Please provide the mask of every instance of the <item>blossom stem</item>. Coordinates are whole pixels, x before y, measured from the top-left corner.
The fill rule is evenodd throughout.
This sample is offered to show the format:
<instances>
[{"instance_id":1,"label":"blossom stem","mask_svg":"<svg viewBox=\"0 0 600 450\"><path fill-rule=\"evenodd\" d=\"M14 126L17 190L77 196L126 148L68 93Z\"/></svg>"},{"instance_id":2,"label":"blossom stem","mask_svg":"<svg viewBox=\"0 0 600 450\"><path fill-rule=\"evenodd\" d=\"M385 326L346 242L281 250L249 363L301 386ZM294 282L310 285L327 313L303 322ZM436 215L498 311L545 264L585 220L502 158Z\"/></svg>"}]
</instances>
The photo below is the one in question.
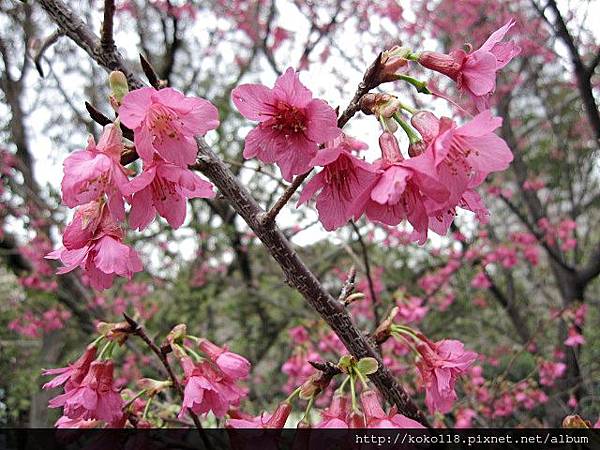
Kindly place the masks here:
<instances>
[{"instance_id":1,"label":"blossom stem","mask_svg":"<svg viewBox=\"0 0 600 450\"><path fill-rule=\"evenodd\" d=\"M355 412L359 412L358 406L357 405L356 396L355 383L354 376L351 372L349 376L350 378L351 399L352 406L352 410Z\"/></svg>"},{"instance_id":2,"label":"blossom stem","mask_svg":"<svg viewBox=\"0 0 600 450\"><path fill-rule=\"evenodd\" d=\"M405 81L412 85L416 88L417 92L425 94L431 94L431 92L427 87L427 83L423 81L417 80L417 79L407 75L398 74L397 77L400 81L401 80Z\"/></svg>"},{"instance_id":3,"label":"blossom stem","mask_svg":"<svg viewBox=\"0 0 600 450\"><path fill-rule=\"evenodd\" d=\"M97 358L99 360L105 359L109 359L111 358L115 343L114 341L110 341L105 344Z\"/></svg>"},{"instance_id":4,"label":"blossom stem","mask_svg":"<svg viewBox=\"0 0 600 450\"><path fill-rule=\"evenodd\" d=\"M310 398L309 400L303 416L300 422L304 422L307 419L310 412L314 403L315 397L314 393Z\"/></svg>"},{"instance_id":5,"label":"blossom stem","mask_svg":"<svg viewBox=\"0 0 600 450\"><path fill-rule=\"evenodd\" d=\"M409 139L410 144L414 144L420 141L421 141L421 139L407 122L397 113L395 113L394 118L396 121L407 135Z\"/></svg>"},{"instance_id":6,"label":"blossom stem","mask_svg":"<svg viewBox=\"0 0 600 450\"><path fill-rule=\"evenodd\" d=\"M146 391L148 390L144 389L140 391L133 397L128 401L125 404L122 409L125 410L137 399L139 398L146 393Z\"/></svg>"},{"instance_id":7,"label":"blossom stem","mask_svg":"<svg viewBox=\"0 0 600 450\"><path fill-rule=\"evenodd\" d=\"M154 398L154 396L150 396L148 399L143 412L142 419L146 420L149 410L150 406Z\"/></svg>"},{"instance_id":8,"label":"blossom stem","mask_svg":"<svg viewBox=\"0 0 600 450\"><path fill-rule=\"evenodd\" d=\"M353 370L357 375L360 380L362 385L364 389L368 388L368 381L360 371L360 370L353 369Z\"/></svg>"},{"instance_id":9,"label":"blossom stem","mask_svg":"<svg viewBox=\"0 0 600 450\"><path fill-rule=\"evenodd\" d=\"M402 109L410 113L411 114L415 114L417 110L403 103L400 103L399 106Z\"/></svg>"},{"instance_id":10,"label":"blossom stem","mask_svg":"<svg viewBox=\"0 0 600 450\"><path fill-rule=\"evenodd\" d=\"M341 393L343 393L345 387L350 379L350 376L347 376L342 383L338 388L337 391Z\"/></svg>"},{"instance_id":11,"label":"blossom stem","mask_svg":"<svg viewBox=\"0 0 600 450\"><path fill-rule=\"evenodd\" d=\"M104 337L106 336L102 335L97 338L91 343L92 346L97 347L102 340L106 338Z\"/></svg>"},{"instance_id":12,"label":"blossom stem","mask_svg":"<svg viewBox=\"0 0 600 450\"><path fill-rule=\"evenodd\" d=\"M301 386L297 388L286 398L286 399L284 403L291 403L294 398L295 397L299 395L302 386Z\"/></svg>"}]
</instances>

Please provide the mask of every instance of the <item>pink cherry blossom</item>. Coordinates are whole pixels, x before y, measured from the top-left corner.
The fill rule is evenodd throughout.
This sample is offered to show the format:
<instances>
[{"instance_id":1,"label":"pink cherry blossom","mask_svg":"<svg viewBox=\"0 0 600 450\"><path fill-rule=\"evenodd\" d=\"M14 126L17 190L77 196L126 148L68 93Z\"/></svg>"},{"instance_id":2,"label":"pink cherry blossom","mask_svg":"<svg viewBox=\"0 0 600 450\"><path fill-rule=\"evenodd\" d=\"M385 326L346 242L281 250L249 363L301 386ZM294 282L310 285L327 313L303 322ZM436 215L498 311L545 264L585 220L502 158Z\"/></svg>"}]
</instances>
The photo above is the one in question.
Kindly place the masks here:
<instances>
[{"instance_id":1,"label":"pink cherry blossom","mask_svg":"<svg viewBox=\"0 0 600 450\"><path fill-rule=\"evenodd\" d=\"M82 355L73 363L63 368L47 369L42 372L42 375L57 375L54 379L46 383L41 387L44 389L50 389L58 387L64 384L66 393L79 385L88 372L90 365L95 358L97 349L96 346L90 344Z\"/></svg>"},{"instance_id":2,"label":"pink cherry blossom","mask_svg":"<svg viewBox=\"0 0 600 450\"><path fill-rule=\"evenodd\" d=\"M423 425L401 414L397 413L396 406L392 407L389 413L387 415L382 408L376 392L372 390L368 390L361 393L360 397L367 428L424 428Z\"/></svg>"},{"instance_id":3,"label":"pink cherry blossom","mask_svg":"<svg viewBox=\"0 0 600 450\"><path fill-rule=\"evenodd\" d=\"M157 212L175 229L179 228L184 222L187 209L186 198L210 198L214 197L211 183L204 180L190 170L168 162L155 155L151 162L144 162L144 171L132 180L124 189L128 194L133 194L131 202L132 206L129 218L129 224L132 228L142 230L148 226L155 217Z\"/></svg>"},{"instance_id":4,"label":"pink cherry blossom","mask_svg":"<svg viewBox=\"0 0 600 450\"><path fill-rule=\"evenodd\" d=\"M64 266L58 269L57 274L63 274L69 272L78 267L82 268L88 277L92 287L100 290L109 288L112 284L113 280L116 275L131 279L133 273L141 271L143 267L140 259L136 251L123 243L124 234L121 228L115 223L102 202L92 202L77 209L73 221L67 226L63 238L63 247L48 254L46 258L60 260Z\"/></svg>"},{"instance_id":5,"label":"pink cherry blossom","mask_svg":"<svg viewBox=\"0 0 600 450\"><path fill-rule=\"evenodd\" d=\"M121 420L123 401L113 382L113 361L107 360L91 362L89 371L82 381L80 385L62 395L57 396L48 403L51 408L64 407L64 415L71 419L102 420L110 424Z\"/></svg>"},{"instance_id":6,"label":"pink cherry blossom","mask_svg":"<svg viewBox=\"0 0 600 450\"><path fill-rule=\"evenodd\" d=\"M574 326L568 329L568 336L564 343L567 346L574 347L579 346L585 344L585 339L583 335L581 335L577 328L577 327Z\"/></svg>"},{"instance_id":7,"label":"pink cherry blossom","mask_svg":"<svg viewBox=\"0 0 600 450\"><path fill-rule=\"evenodd\" d=\"M473 288L480 289L486 289L490 287L491 285L490 281L486 274L482 271L480 271L475 275L471 281L471 285Z\"/></svg>"},{"instance_id":8,"label":"pink cherry blossom","mask_svg":"<svg viewBox=\"0 0 600 450\"><path fill-rule=\"evenodd\" d=\"M359 159L352 154L352 150L359 150L367 148L366 144L342 134L317 153L310 163L311 166L324 166L323 170L316 174L305 186L300 196L297 207L306 202L317 193L316 207L319 213L319 218L325 229L331 231L343 225L352 217L357 218L363 213L368 199L364 194L373 184L377 177L375 167Z\"/></svg>"},{"instance_id":9,"label":"pink cherry blossom","mask_svg":"<svg viewBox=\"0 0 600 450\"><path fill-rule=\"evenodd\" d=\"M316 426L316 428L339 428L337 429L349 428L348 417L349 410L348 399L347 397L341 394L335 394L332 399L329 408L321 412L322 420Z\"/></svg>"},{"instance_id":10,"label":"pink cherry blossom","mask_svg":"<svg viewBox=\"0 0 600 450\"><path fill-rule=\"evenodd\" d=\"M454 80L460 90L469 94L480 111L488 108L490 96L494 93L496 86L496 73L510 62L512 58L516 57L521 51L520 47L513 42L502 43L501 41L510 29L516 24L512 18L504 26L492 33L486 41L478 50L468 53L461 49L453 51L449 54L444 54L426 51L421 53L418 60L421 65L444 74Z\"/></svg>"},{"instance_id":11,"label":"pink cherry blossom","mask_svg":"<svg viewBox=\"0 0 600 450\"><path fill-rule=\"evenodd\" d=\"M251 366L250 362L242 356L229 351L226 347L220 347L205 339L201 339L199 343L200 350L206 354L219 368L227 376L232 380L244 379L248 376Z\"/></svg>"},{"instance_id":12,"label":"pink cherry blossom","mask_svg":"<svg viewBox=\"0 0 600 450\"><path fill-rule=\"evenodd\" d=\"M444 340L434 343L422 336L421 341L416 347L422 358L416 364L425 385L426 393L425 403L431 412L439 411L445 413L449 411L457 397L454 389L457 378L467 370L477 357L476 352L465 351L463 343L456 340Z\"/></svg>"},{"instance_id":13,"label":"pink cherry blossom","mask_svg":"<svg viewBox=\"0 0 600 450\"><path fill-rule=\"evenodd\" d=\"M445 201L448 197L448 192L435 178L435 170L429 159L419 156L404 161L394 136L388 132L384 132L380 138L380 146L382 150L383 158L375 163L375 167L379 170L379 179L373 185L366 208L366 215L371 220L394 226L399 224L402 220L407 219L414 229L414 236L421 245L426 241L429 219L424 202L427 197L431 198L440 203Z\"/></svg>"},{"instance_id":14,"label":"pink cherry blossom","mask_svg":"<svg viewBox=\"0 0 600 450\"><path fill-rule=\"evenodd\" d=\"M178 417L183 417L189 408L196 414L204 414L211 411L218 417L223 417L227 412L230 406L237 406L240 400L246 393L223 373L209 362L194 363L189 357L183 357L180 361L185 373L185 383L183 404Z\"/></svg>"},{"instance_id":15,"label":"pink cherry blossom","mask_svg":"<svg viewBox=\"0 0 600 450\"><path fill-rule=\"evenodd\" d=\"M301 83L298 75L291 67L278 78L273 89L257 84L246 84L236 87L231 94L233 102L242 115L248 119L258 121L259 125L248 134L245 142L244 157L248 159L256 157L266 163L276 163L281 170L283 178L290 181L294 175L306 173L312 166L311 162L317 153L318 146L334 139L342 132L337 126L337 120L335 112L327 103L319 99L313 99L311 91Z\"/></svg>"},{"instance_id":16,"label":"pink cherry blossom","mask_svg":"<svg viewBox=\"0 0 600 450\"><path fill-rule=\"evenodd\" d=\"M117 126L112 124L105 126L97 146L92 136L89 137L87 149L74 152L64 160L64 176L62 182L62 200L67 206L72 208L93 201L106 194L110 211L114 218L119 221L125 218L124 202L123 197L124 193L123 188L128 182L127 171L120 163L120 159L123 148L121 131Z\"/></svg>"},{"instance_id":17,"label":"pink cherry blossom","mask_svg":"<svg viewBox=\"0 0 600 450\"><path fill-rule=\"evenodd\" d=\"M119 116L122 123L128 127L134 130L134 142L138 153L145 162L152 162L156 152L166 161L184 168L196 161L197 147L194 137L204 135L210 130L216 129L219 125L218 112L215 106L205 99L194 97L186 97L180 92L172 88L166 88L159 90L149 87L145 87L130 92L125 96L119 109Z\"/></svg>"},{"instance_id":18,"label":"pink cherry blossom","mask_svg":"<svg viewBox=\"0 0 600 450\"><path fill-rule=\"evenodd\" d=\"M565 372L567 367L565 363L559 362L545 361L541 361L539 365L540 384L544 386L553 386L557 379L561 378Z\"/></svg>"},{"instance_id":19,"label":"pink cherry blossom","mask_svg":"<svg viewBox=\"0 0 600 450\"><path fill-rule=\"evenodd\" d=\"M75 428L84 428L82 429L91 428L97 428L101 426L101 422L97 420L93 419L84 419L78 418L72 419L66 416L61 416L56 422L54 426L60 429L64 428L68 429Z\"/></svg>"}]
</instances>

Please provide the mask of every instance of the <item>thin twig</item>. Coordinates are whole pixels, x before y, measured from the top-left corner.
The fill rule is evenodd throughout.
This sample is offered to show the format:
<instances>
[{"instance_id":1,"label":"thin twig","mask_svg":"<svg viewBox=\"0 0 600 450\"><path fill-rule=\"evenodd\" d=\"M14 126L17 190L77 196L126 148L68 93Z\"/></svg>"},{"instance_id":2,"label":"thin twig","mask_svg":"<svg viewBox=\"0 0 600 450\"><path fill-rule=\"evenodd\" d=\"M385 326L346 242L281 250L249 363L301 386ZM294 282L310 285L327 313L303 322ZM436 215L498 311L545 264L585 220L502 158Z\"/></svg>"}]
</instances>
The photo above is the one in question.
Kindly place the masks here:
<instances>
[{"instance_id":1,"label":"thin twig","mask_svg":"<svg viewBox=\"0 0 600 450\"><path fill-rule=\"evenodd\" d=\"M167 356L167 352L158 347L148 336L143 327L131 317L125 313L122 313L126 321L127 321L131 328L130 332L138 336L143 340L153 353L155 353L161 362L167 372L170 379L173 385L181 398L182 400L184 397L184 390L169 362ZM195 426L199 432L204 444L208 448L212 448L198 417L189 407L188 412L193 421Z\"/></svg>"},{"instance_id":2,"label":"thin twig","mask_svg":"<svg viewBox=\"0 0 600 450\"><path fill-rule=\"evenodd\" d=\"M102 27L101 34L101 38L100 42L103 49L111 49L115 46L113 35L114 17L115 9L115 5L114 0L104 0L104 11Z\"/></svg>"}]
</instances>

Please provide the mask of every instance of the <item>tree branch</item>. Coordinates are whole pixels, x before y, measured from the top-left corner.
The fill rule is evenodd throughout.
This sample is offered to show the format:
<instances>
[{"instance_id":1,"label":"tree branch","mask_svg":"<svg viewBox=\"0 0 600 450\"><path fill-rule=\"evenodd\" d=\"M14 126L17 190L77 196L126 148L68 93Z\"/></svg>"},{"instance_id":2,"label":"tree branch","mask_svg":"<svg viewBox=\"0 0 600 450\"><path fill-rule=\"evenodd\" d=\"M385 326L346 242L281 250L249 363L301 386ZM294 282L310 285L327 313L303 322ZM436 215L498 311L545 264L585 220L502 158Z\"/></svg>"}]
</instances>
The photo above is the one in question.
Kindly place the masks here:
<instances>
[{"instance_id":1,"label":"tree branch","mask_svg":"<svg viewBox=\"0 0 600 450\"><path fill-rule=\"evenodd\" d=\"M264 211L226 165L201 138L197 138L199 153L198 164L191 167L199 170L209 178L236 211L254 232L280 266L288 283L299 291L310 305L315 309L338 336L350 353L358 359L369 357L375 358L379 364L379 370L369 377L388 401L398 407L399 412L429 427L427 419L392 375L368 340L354 324L345 308L328 293L292 248L290 243L280 230L274 224L264 225L261 220L264 215ZM94 59L108 70L119 70L126 74L132 88L142 87L143 83L126 67L122 57L115 51L105 55L99 47L97 38L86 28L84 23L77 17L59 0L38 0L60 28ZM349 107L340 118L338 123L342 126L359 110L358 103L361 97L372 88L380 60L379 55L375 62L367 71Z\"/></svg>"}]
</instances>

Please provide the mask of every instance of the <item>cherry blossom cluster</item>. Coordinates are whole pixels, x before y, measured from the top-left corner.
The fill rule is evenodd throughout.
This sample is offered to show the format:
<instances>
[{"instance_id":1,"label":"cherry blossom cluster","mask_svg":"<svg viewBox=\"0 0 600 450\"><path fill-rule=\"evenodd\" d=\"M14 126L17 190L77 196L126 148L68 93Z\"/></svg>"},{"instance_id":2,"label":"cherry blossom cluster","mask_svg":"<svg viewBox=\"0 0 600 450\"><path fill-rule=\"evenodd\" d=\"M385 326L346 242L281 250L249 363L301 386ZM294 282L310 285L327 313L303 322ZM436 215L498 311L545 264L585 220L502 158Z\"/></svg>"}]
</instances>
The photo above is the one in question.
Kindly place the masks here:
<instances>
[{"instance_id":1,"label":"cherry blossom cluster","mask_svg":"<svg viewBox=\"0 0 600 450\"><path fill-rule=\"evenodd\" d=\"M65 205L75 209L73 220L64 230L62 241L63 247L48 254L47 258L60 260L63 265L58 271L59 275L81 267L91 286L99 290L110 288L116 275L130 279L134 273L142 270L142 262L136 251L124 243L125 202L131 204L128 219L129 227L143 231L153 220L158 212L175 230L183 224L186 214L186 198L206 198L214 196L212 185L187 168L195 162L197 149L195 139L218 126L218 112L211 103L201 98L187 97L172 88L158 90L148 87L126 93L127 85L121 73L112 73L111 78L114 93L111 100L119 115L117 121L104 127L98 143L90 136L86 149L74 152L64 162L64 175L62 183L62 200ZM143 172L130 179L135 173L121 165L121 158L128 144L124 141L121 124L134 131L135 149L143 162Z\"/></svg>"},{"instance_id":2,"label":"cherry blossom cluster","mask_svg":"<svg viewBox=\"0 0 600 450\"><path fill-rule=\"evenodd\" d=\"M63 414L56 424L57 428L120 428L128 426L147 427L159 425L160 419L149 411L153 401L159 409L168 408L168 403L163 405L159 394L179 383L179 379L158 380L140 377L139 371L135 371L137 384L140 389L137 394L124 387L115 376L115 365L120 365L115 353L136 330L125 323L100 323L97 328L101 334L76 361L66 367L44 370L42 374L56 377L44 385L44 389L63 387L64 393L50 400L49 408L62 408ZM179 414L180 419L189 414L206 414L211 412L217 417L224 417L228 410L239 405L240 399L246 395L246 389L238 384L249 375L250 364L245 358L205 339L189 335L184 324L176 326L169 334L164 344L175 357L183 375L183 396ZM120 364L123 372L128 370L126 357L125 363Z\"/></svg>"},{"instance_id":3,"label":"cherry blossom cluster","mask_svg":"<svg viewBox=\"0 0 600 450\"><path fill-rule=\"evenodd\" d=\"M366 149L366 144L347 135L338 127L335 111L323 101L312 97L312 93L300 81L298 74L291 68L278 78L273 88L257 84L240 85L232 91L232 99L242 116L260 123L246 137L243 156L278 165L284 179L290 181L294 176L306 174L315 167L323 167L304 187L297 205L305 203L315 196L319 218L325 229L332 230L343 226L349 219L357 219L364 214L370 221L395 226L406 219L414 229L413 238L423 244L430 229L439 234L446 234L458 207L473 211L481 221L486 222L488 213L475 188L481 184L489 173L505 170L512 159L512 154L505 142L493 132L503 123L487 109L489 99L496 87L496 73L521 51L515 43L501 41L514 24L512 20L489 37L482 47L470 54L460 49L448 55L431 52L416 53L406 48L396 47L382 54L378 82L398 80L408 81L421 92L430 93L425 84L407 75L409 64L416 61L422 66L446 75L456 82L458 89L471 97L480 112L462 126L448 118L438 118L429 111L416 111L391 94L367 94L361 98L361 108L365 113L376 115L383 129L379 142L382 157L371 164L358 157L359 152ZM394 133L400 125L410 140L409 150L403 154Z\"/></svg>"}]
</instances>

